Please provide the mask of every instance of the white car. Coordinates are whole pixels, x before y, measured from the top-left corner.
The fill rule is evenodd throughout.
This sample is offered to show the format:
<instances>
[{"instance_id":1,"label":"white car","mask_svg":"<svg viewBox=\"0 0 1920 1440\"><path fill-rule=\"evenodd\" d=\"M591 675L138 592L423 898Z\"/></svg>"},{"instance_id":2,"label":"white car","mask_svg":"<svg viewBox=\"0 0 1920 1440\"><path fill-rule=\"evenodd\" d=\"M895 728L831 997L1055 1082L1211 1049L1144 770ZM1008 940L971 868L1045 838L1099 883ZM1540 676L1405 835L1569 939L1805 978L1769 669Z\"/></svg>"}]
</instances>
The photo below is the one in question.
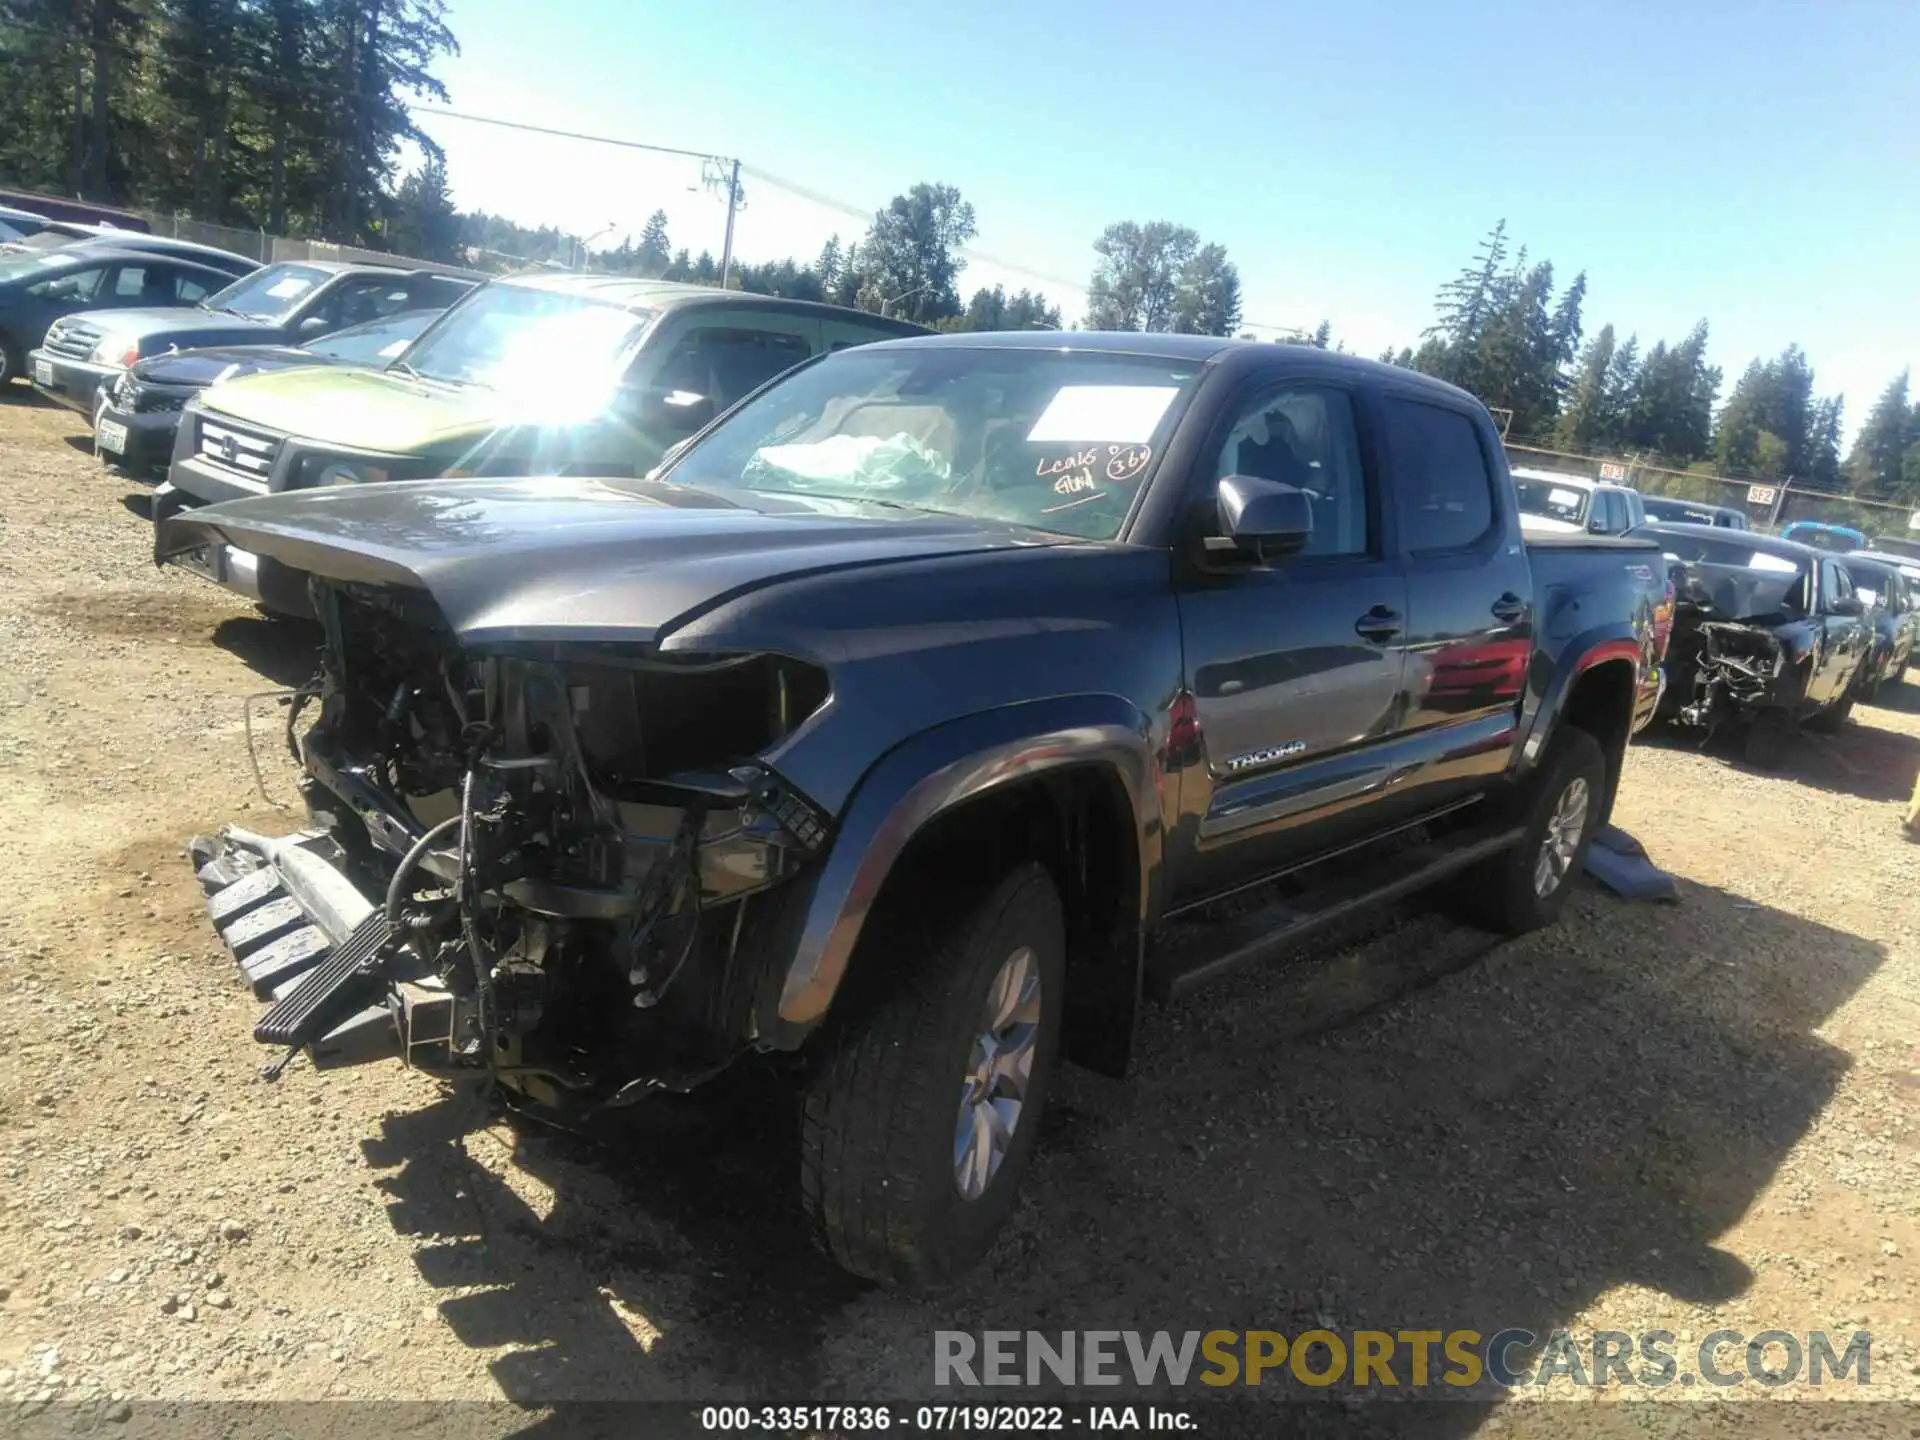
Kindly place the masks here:
<instances>
[{"instance_id":1,"label":"white car","mask_svg":"<svg viewBox=\"0 0 1920 1440\"><path fill-rule=\"evenodd\" d=\"M1570 533L1621 535L1646 523L1647 519L1641 495L1630 487L1595 481L1578 475L1516 466L1511 472L1517 491L1523 531L1537 534Z\"/></svg>"}]
</instances>

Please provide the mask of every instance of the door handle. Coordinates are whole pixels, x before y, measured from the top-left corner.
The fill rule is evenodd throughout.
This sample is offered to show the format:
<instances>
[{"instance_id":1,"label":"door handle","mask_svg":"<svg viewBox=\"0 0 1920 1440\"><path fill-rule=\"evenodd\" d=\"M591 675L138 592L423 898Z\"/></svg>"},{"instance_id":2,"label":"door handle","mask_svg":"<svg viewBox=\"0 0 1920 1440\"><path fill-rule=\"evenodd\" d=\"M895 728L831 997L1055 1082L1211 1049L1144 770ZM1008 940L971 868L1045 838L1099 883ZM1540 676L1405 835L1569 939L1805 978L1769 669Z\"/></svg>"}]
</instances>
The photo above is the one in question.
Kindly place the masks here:
<instances>
[{"instance_id":1,"label":"door handle","mask_svg":"<svg viewBox=\"0 0 1920 1440\"><path fill-rule=\"evenodd\" d=\"M1510 624L1518 622L1526 614L1527 606L1524 600L1511 592L1503 593L1493 604L1491 610L1494 617L1501 622Z\"/></svg>"},{"instance_id":2,"label":"door handle","mask_svg":"<svg viewBox=\"0 0 1920 1440\"><path fill-rule=\"evenodd\" d=\"M1361 637L1376 643L1385 643L1401 633L1403 628L1403 619L1399 613L1384 605L1376 605L1356 621L1355 630Z\"/></svg>"}]
</instances>

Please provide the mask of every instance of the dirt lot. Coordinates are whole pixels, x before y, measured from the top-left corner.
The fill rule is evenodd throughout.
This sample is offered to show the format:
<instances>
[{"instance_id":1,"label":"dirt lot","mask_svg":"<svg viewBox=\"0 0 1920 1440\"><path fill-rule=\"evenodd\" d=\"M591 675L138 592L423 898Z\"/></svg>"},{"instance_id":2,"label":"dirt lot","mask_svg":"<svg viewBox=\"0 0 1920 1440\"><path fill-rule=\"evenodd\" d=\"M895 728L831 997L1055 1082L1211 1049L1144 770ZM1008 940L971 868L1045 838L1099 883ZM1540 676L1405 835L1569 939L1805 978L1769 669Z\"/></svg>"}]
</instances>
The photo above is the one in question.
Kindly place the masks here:
<instances>
[{"instance_id":1,"label":"dirt lot","mask_svg":"<svg viewBox=\"0 0 1920 1440\"><path fill-rule=\"evenodd\" d=\"M1685 881L1680 906L1627 905L1587 885L1562 928L1497 949L1432 917L1408 917L1347 952L1257 973L1148 1017L1138 1077L1121 1084L1067 1072L1023 1209L983 1272L933 1302L864 1290L809 1253L794 1217L785 1102L750 1074L722 1093L647 1110L601 1143L522 1130L393 1066L322 1078L298 1065L276 1086L256 1080L255 1012L205 922L182 842L225 821L290 828L254 791L242 734L242 698L310 673L310 636L150 563L144 487L98 468L73 417L16 394L0 399L0 765L0 995L0 1398L122 1398L866 1398L927 1393L934 1329L1671 1329L1685 1341L1714 1329L1873 1332L1872 1395L1920 1397L1920 1191L1914 1119L1920 1100L1920 849L1901 839L1897 818L1920 761L1920 684L1903 710L1865 709L1839 738L1806 743L1789 773L1767 778L1679 747L1636 746L1617 817ZM1509 1401L1497 1414L1456 1406L1440 1428L1515 1427L1528 1408ZM1763 1398L1752 1383L1711 1398Z\"/></svg>"}]
</instances>

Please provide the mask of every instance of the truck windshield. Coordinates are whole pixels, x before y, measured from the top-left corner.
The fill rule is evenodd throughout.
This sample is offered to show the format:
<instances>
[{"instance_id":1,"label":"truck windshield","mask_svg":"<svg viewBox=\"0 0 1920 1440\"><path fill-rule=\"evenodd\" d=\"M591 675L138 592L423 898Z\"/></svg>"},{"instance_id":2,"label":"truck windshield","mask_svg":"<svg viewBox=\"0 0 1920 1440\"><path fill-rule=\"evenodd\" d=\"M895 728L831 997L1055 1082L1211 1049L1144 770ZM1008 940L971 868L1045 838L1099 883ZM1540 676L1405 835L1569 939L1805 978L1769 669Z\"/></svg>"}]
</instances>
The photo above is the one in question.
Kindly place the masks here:
<instances>
[{"instance_id":1,"label":"truck windshield","mask_svg":"<svg viewBox=\"0 0 1920 1440\"><path fill-rule=\"evenodd\" d=\"M1521 512L1578 526L1584 525L1592 492L1584 488L1539 478L1516 477L1515 483L1519 498L1518 505Z\"/></svg>"},{"instance_id":2,"label":"truck windshield","mask_svg":"<svg viewBox=\"0 0 1920 1440\"><path fill-rule=\"evenodd\" d=\"M619 376L655 313L527 286L501 284L482 287L448 313L443 321L400 355L396 367L426 379L532 394L558 389L583 397L582 409L589 412L610 397Z\"/></svg>"},{"instance_id":3,"label":"truck windshield","mask_svg":"<svg viewBox=\"0 0 1920 1440\"><path fill-rule=\"evenodd\" d=\"M279 264L263 268L207 298L203 303L207 308L257 319L274 320L288 313L330 276L328 271L298 264Z\"/></svg>"},{"instance_id":4,"label":"truck windshield","mask_svg":"<svg viewBox=\"0 0 1920 1440\"><path fill-rule=\"evenodd\" d=\"M1146 484L1200 367L1190 363L1132 355L986 347L843 351L790 376L739 409L667 469L663 479L704 489L738 489L879 504L891 510L958 514L1087 539L1110 539L1117 535L1139 490Z\"/></svg>"}]
</instances>

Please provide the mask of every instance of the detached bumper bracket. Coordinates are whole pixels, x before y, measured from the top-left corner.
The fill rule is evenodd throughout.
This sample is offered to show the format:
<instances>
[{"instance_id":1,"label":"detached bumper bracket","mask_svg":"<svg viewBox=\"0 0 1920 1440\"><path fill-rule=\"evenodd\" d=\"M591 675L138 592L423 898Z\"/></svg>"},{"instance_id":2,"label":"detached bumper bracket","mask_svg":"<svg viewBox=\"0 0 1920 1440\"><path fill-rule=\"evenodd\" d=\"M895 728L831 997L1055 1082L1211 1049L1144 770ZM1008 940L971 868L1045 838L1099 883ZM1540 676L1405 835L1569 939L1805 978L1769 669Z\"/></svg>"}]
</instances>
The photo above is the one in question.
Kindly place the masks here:
<instances>
[{"instance_id":1,"label":"detached bumper bracket","mask_svg":"<svg viewBox=\"0 0 1920 1440\"><path fill-rule=\"evenodd\" d=\"M345 1018L343 1012L359 995L393 932L383 910L374 910L360 923L351 936L300 984L273 1005L256 1025L253 1038L265 1044L297 1046L319 1038L331 1020Z\"/></svg>"},{"instance_id":2,"label":"detached bumper bracket","mask_svg":"<svg viewBox=\"0 0 1920 1440\"><path fill-rule=\"evenodd\" d=\"M256 997L273 1002L254 1028L255 1039L289 1051L305 1045L317 1069L328 1069L402 1055L401 1039L392 1014L393 985L378 970L391 930L375 898L362 892L336 862L336 852L322 834L309 832L270 838L229 826L215 835L193 839L189 847L214 926L234 956L238 970Z\"/></svg>"}]
</instances>

